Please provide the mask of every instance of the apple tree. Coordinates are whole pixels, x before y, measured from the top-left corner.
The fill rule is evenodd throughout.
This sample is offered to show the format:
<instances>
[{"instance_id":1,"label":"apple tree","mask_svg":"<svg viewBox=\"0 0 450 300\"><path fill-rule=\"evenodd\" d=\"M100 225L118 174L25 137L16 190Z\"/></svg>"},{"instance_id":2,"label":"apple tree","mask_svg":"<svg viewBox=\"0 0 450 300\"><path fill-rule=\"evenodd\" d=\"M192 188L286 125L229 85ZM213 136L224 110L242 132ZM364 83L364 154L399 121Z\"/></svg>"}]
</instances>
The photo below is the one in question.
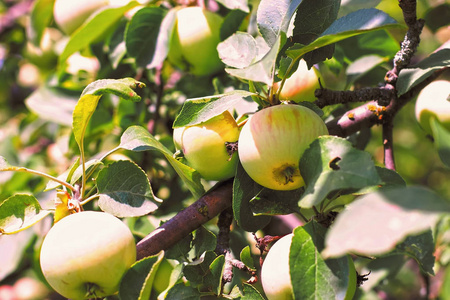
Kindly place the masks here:
<instances>
[{"instance_id":1,"label":"apple tree","mask_svg":"<svg viewBox=\"0 0 450 300\"><path fill-rule=\"evenodd\" d=\"M450 5L444 1L334 0L107 0L84 1L56 0L1 0L0 5L0 299L42 299L63 297L77 299L450 299L450 72Z\"/></svg>"}]
</instances>

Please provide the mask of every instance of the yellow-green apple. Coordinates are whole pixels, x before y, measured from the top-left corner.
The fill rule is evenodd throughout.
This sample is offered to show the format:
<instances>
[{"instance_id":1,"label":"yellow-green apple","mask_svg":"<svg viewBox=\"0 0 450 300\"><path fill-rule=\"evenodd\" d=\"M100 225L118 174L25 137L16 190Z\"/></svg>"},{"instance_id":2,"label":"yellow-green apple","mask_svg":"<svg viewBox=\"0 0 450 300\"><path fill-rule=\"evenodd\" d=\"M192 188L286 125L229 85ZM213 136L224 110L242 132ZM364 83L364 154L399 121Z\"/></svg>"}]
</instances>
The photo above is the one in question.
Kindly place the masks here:
<instances>
[{"instance_id":1,"label":"yellow-green apple","mask_svg":"<svg viewBox=\"0 0 450 300\"><path fill-rule=\"evenodd\" d=\"M69 215L61 220L52 227L44 239L40 253L40 263L44 276L52 288L63 296L70 299L86 299L109 296L117 292L122 277L136 260L136 248L134 238L128 227L116 217L103 212L87 211Z\"/></svg>"},{"instance_id":2,"label":"yellow-green apple","mask_svg":"<svg viewBox=\"0 0 450 300\"><path fill-rule=\"evenodd\" d=\"M415 110L416 119L417 119L421 126L427 133L432 134L430 123L430 118L435 118L448 130L450 130L450 81L442 80L437 80L427 85L419 94L416 101Z\"/></svg>"},{"instance_id":3,"label":"yellow-green apple","mask_svg":"<svg viewBox=\"0 0 450 300\"><path fill-rule=\"evenodd\" d=\"M316 99L315 94L315 90L320 88L319 80L320 74L319 70L313 66L309 70L307 64L302 58L299 63L297 70L288 78L285 81L279 94L279 100L288 100L293 101L297 103L303 101L308 101L312 102ZM276 82L273 87L276 93L280 87L280 82Z\"/></svg>"},{"instance_id":4,"label":"yellow-green apple","mask_svg":"<svg viewBox=\"0 0 450 300\"><path fill-rule=\"evenodd\" d=\"M174 129L173 137L176 148L182 151L187 162L187 164L199 172L202 177L207 180L214 180L218 181L230 178L234 176L236 169L238 160L237 153L235 153L228 143L236 143L239 137L239 129L235 120L229 112L225 112L206 121L192 126L180 127Z\"/></svg>"},{"instance_id":5,"label":"yellow-green apple","mask_svg":"<svg viewBox=\"0 0 450 300\"><path fill-rule=\"evenodd\" d=\"M71 0L56 0L54 4L53 13L55 21L58 26L65 34L70 35L79 27L97 10L109 4L109 0L79 0L75 1Z\"/></svg>"},{"instance_id":6,"label":"yellow-green apple","mask_svg":"<svg viewBox=\"0 0 450 300\"><path fill-rule=\"evenodd\" d=\"M282 104L262 109L251 116L241 131L238 144L238 150L239 158L245 171L257 183L272 190L293 190L304 186L304 181L299 169L299 161L304 152L317 137L328 134L327 127L321 118L312 110L303 106L295 104Z\"/></svg>"},{"instance_id":7,"label":"yellow-green apple","mask_svg":"<svg viewBox=\"0 0 450 300\"><path fill-rule=\"evenodd\" d=\"M168 60L177 67L198 76L209 75L215 73L224 67L220 59L216 48L220 41L220 29L223 22L223 18L217 14L199 7L187 7L179 9L176 13L176 22L168 55Z\"/></svg>"}]
</instances>

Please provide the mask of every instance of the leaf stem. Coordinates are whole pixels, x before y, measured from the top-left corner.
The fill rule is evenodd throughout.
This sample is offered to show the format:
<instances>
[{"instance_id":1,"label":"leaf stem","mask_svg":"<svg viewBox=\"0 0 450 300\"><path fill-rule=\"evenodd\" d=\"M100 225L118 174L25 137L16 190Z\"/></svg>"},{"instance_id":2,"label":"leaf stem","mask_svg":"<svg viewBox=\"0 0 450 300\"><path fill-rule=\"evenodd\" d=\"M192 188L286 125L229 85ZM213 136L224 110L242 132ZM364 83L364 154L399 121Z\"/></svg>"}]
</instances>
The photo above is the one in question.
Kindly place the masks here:
<instances>
[{"instance_id":1,"label":"leaf stem","mask_svg":"<svg viewBox=\"0 0 450 300\"><path fill-rule=\"evenodd\" d=\"M43 172L23 167L18 167L20 168L9 169L11 170L4 170L6 171L10 171L25 172L40 176L59 183L69 189L73 192L75 192L76 191L75 187L68 183L53 176Z\"/></svg>"},{"instance_id":2,"label":"leaf stem","mask_svg":"<svg viewBox=\"0 0 450 300\"><path fill-rule=\"evenodd\" d=\"M80 205L83 206L89 202L95 199L100 197L100 195L96 194L94 195L93 195L87 198L80 202Z\"/></svg>"}]
</instances>

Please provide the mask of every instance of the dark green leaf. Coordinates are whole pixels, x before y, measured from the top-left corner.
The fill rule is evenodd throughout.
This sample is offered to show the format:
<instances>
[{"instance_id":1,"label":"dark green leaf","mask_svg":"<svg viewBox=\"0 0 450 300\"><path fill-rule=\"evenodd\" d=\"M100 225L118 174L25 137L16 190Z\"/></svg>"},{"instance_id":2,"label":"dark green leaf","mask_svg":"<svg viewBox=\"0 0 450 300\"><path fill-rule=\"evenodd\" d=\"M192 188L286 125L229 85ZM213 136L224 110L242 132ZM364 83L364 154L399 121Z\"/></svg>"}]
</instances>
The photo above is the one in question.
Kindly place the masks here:
<instances>
[{"instance_id":1,"label":"dark green leaf","mask_svg":"<svg viewBox=\"0 0 450 300\"><path fill-rule=\"evenodd\" d=\"M254 269L255 268L253 258L251 253L250 246L247 245L241 252L240 255L240 260L248 267L252 269Z\"/></svg>"},{"instance_id":2,"label":"dark green leaf","mask_svg":"<svg viewBox=\"0 0 450 300\"><path fill-rule=\"evenodd\" d=\"M379 176L383 183L383 186L406 186L406 182L405 181L396 171L389 169L377 166L376 165L376 169Z\"/></svg>"},{"instance_id":3,"label":"dark green leaf","mask_svg":"<svg viewBox=\"0 0 450 300\"><path fill-rule=\"evenodd\" d=\"M51 211L42 209L38 201L34 196L25 194L16 194L1 202L0 207L0 235L5 234L13 234L26 229L38 222L51 213Z\"/></svg>"},{"instance_id":4,"label":"dark green leaf","mask_svg":"<svg viewBox=\"0 0 450 300\"><path fill-rule=\"evenodd\" d=\"M202 226L195 231L194 239L192 243L192 246L194 250L194 254L196 257L200 257L203 253L207 251L211 251L215 250L217 241L216 235L210 231L208 230L203 226Z\"/></svg>"},{"instance_id":5,"label":"dark green leaf","mask_svg":"<svg viewBox=\"0 0 450 300\"><path fill-rule=\"evenodd\" d=\"M152 256L147 257L135 263L125 274L121 281L119 292L120 299L125 300L149 299L153 282L154 279L159 266L164 256L164 252L160 252L158 255Z\"/></svg>"},{"instance_id":6,"label":"dark green leaf","mask_svg":"<svg viewBox=\"0 0 450 300\"><path fill-rule=\"evenodd\" d=\"M147 129L139 126L131 126L122 134L120 145L117 147L133 151L143 151L156 150L163 154L192 193L197 198L204 194L204 189L200 181L200 175L195 170L175 159L170 151L150 134Z\"/></svg>"},{"instance_id":7,"label":"dark green leaf","mask_svg":"<svg viewBox=\"0 0 450 300\"><path fill-rule=\"evenodd\" d=\"M209 288L208 289L208 290L212 290L215 294L219 295L221 294L222 286L222 280L225 264L225 257L224 255L220 255L210 264L209 269L210 273L209 275L204 277L204 285Z\"/></svg>"},{"instance_id":8,"label":"dark green leaf","mask_svg":"<svg viewBox=\"0 0 450 300\"><path fill-rule=\"evenodd\" d=\"M166 251L166 258L169 259L178 259L187 257L188 254L191 249L192 234L190 234L179 241L168 249Z\"/></svg>"},{"instance_id":9,"label":"dark green leaf","mask_svg":"<svg viewBox=\"0 0 450 300\"><path fill-rule=\"evenodd\" d=\"M212 251L208 251L195 261L186 265L184 269L184 274L186 279L190 281L192 286L199 286L203 285L204 281L209 276L211 276L210 266L217 257L217 255Z\"/></svg>"},{"instance_id":10,"label":"dark green leaf","mask_svg":"<svg viewBox=\"0 0 450 300\"><path fill-rule=\"evenodd\" d=\"M322 202L330 192L342 190L346 190L355 191L370 186L381 184L381 182L370 154L364 151L358 150L352 147L351 143L341 138L330 136L323 136L314 141L304 153L300 161L300 171L305 181L306 186L306 190L299 202L299 206L305 208L309 208Z\"/></svg>"},{"instance_id":11,"label":"dark green leaf","mask_svg":"<svg viewBox=\"0 0 450 300\"><path fill-rule=\"evenodd\" d=\"M89 45L103 36L111 28L118 23L123 16L125 12L138 5L138 1L131 1L128 5L115 8L108 8L101 11L91 18L73 33L59 58L59 65L64 65L68 57L74 53L79 51L85 48Z\"/></svg>"},{"instance_id":12,"label":"dark green leaf","mask_svg":"<svg viewBox=\"0 0 450 300\"><path fill-rule=\"evenodd\" d=\"M270 216L254 216L251 209L250 200L260 193L263 188L255 183L247 174L239 162L237 169L236 176L233 183L233 200L232 204L234 216L238 225L243 229L250 232L255 232L267 225L270 220Z\"/></svg>"},{"instance_id":13,"label":"dark green leaf","mask_svg":"<svg viewBox=\"0 0 450 300\"><path fill-rule=\"evenodd\" d=\"M441 215L445 213L450 213L450 203L433 192L422 187L400 187L396 188L382 189L376 192L362 196L350 204L344 211L340 213L327 234L325 254L329 256L340 256L346 253L354 252L369 256L383 254L393 250L396 245L405 239L408 235L420 233L434 226Z\"/></svg>"},{"instance_id":14,"label":"dark green leaf","mask_svg":"<svg viewBox=\"0 0 450 300\"><path fill-rule=\"evenodd\" d=\"M432 130L435 143L435 147L437 148L439 156L442 162L448 167L450 167L450 132L435 118L431 118L430 121L431 130Z\"/></svg>"},{"instance_id":15,"label":"dark green leaf","mask_svg":"<svg viewBox=\"0 0 450 300\"><path fill-rule=\"evenodd\" d=\"M104 211L112 214L118 217L129 217L145 215L157 209L159 205L159 200L154 196L146 174L141 168L131 161L118 161L113 163L101 170L97 178L97 185L100 196L98 203L99 207Z\"/></svg>"},{"instance_id":16,"label":"dark green leaf","mask_svg":"<svg viewBox=\"0 0 450 300\"><path fill-rule=\"evenodd\" d=\"M166 14L166 11L160 7L144 7L135 13L127 26L125 33L125 38L127 53L136 60L136 65L144 67L152 61L156 47L156 42L158 37L161 24Z\"/></svg>"},{"instance_id":17,"label":"dark green leaf","mask_svg":"<svg viewBox=\"0 0 450 300\"><path fill-rule=\"evenodd\" d=\"M234 107L235 104L241 101L246 101L243 99L256 94L246 91L236 90L229 93L201 98L189 99L185 101L182 108L173 125L174 128L178 127L189 126L201 123L221 114L228 109Z\"/></svg>"},{"instance_id":18,"label":"dark green leaf","mask_svg":"<svg viewBox=\"0 0 450 300\"><path fill-rule=\"evenodd\" d=\"M234 9L229 12L225 17L221 27L220 30L220 38L222 41L226 39L238 30L241 25L241 24L248 15L249 10L247 6L247 11L246 11L239 9Z\"/></svg>"},{"instance_id":19,"label":"dark green leaf","mask_svg":"<svg viewBox=\"0 0 450 300\"><path fill-rule=\"evenodd\" d=\"M165 298L163 299L170 300L177 300L181 299L186 300L196 300L200 299L201 295L199 291L196 289L190 286L185 286L184 283L178 283L168 290L168 292Z\"/></svg>"},{"instance_id":20,"label":"dark green leaf","mask_svg":"<svg viewBox=\"0 0 450 300\"><path fill-rule=\"evenodd\" d=\"M337 299L344 296L348 288L353 284L349 282L349 270L347 257L342 257L338 259L329 259L325 260L320 254L323 248L326 229L317 223L313 221L302 227L297 227L294 232L289 254L289 265L294 297L296 299L309 299L313 298L324 299Z\"/></svg>"},{"instance_id":21,"label":"dark green leaf","mask_svg":"<svg viewBox=\"0 0 450 300\"><path fill-rule=\"evenodd\" d=\"M450 25L450 3L445 3L445 0L442 4L434 6L427 11L425 17L424 16L426 26L431 29L433 33L435 33L442 27Z\"/></svg>"},{"instance_id":22,"label":"dark green leaf","mask_svg":"<svg viewBox=\"0 0 450 300\"><path fill-rule=\"evenodd\" d=\"M408 92L412 88L423 81L431 75L435 71L450 66L450 48L444 48L432 54L428 57L424 59L417 64L411 67L402 69L400 72L396 85L397 89L397 95L400 96Z\"/></svg>"},{"instance_id":23,"label":"dark green leaf","mask_svg":"<svg viewBox=\"0 0 450 300\"><path fill-rule=\"evenodd\" d=\"M289 214L298 211L298 200L303 193L303 189L298 189L290 191L276 191L265 188L256 196L250 200L251 208L254 215L280 215Z\"/></svg>"},{"instance_id":24,"label":"dark green leaf","mask_svg":"<svg viewBox=\"0 0 450 300\"><path fill-rule=\"evenodd\" d=\"M244 300L264 300L264 298L258 290L252 285L245 283L243 283L243 293L244 295L239 299Z\"/></svg>"}]
</instances>

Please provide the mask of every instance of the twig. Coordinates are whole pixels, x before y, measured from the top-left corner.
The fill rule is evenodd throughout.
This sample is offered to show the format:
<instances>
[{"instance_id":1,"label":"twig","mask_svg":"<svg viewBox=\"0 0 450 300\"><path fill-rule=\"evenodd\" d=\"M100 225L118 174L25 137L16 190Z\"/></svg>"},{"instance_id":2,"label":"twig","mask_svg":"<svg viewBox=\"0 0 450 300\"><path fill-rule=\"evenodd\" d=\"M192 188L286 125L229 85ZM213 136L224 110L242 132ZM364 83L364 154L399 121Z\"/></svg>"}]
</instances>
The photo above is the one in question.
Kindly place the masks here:
<instances>
[{"instance_id":1,"label":"twig","mask_svg":"<svg viewBox=\"0 0 450 300\"><path fill-rule=\"evenodd\" d=\"M342 103L364 102L372 100L379 99L389 102L393 95L393 90L383 87L368 87L364 88L358 89L351 91L335 91L323 88L315 90L315 96L319 99L314 102L320 108L331 105Z\"/></svg>"},{"instance_id":2,"label":"twig","mask_svg":"<svg viewBox=\"0 0 450 300\"><path fill-rule=\"evenodd\" d=\"M225 254L225 263L223 275L223 279L222 284L224 284L231 281L233 277L233 267L231 262L232 258L229 243L229 239L230 227L233 221L233 212L230 206L222 211L219 216L218 222L219 232L217 238L217 244L215 250L216 254L220 255Z\"/></svg>"},{"instance_id":3,"label":"twig","mask_svg":"<svg viewBox=\"0 0 450 300\"><path fill-rule=\"evenodd\" d=\"M395 170L395 161L394 157L393 140L393 122L392 118L389 118L389 120L383 124L382 136L383 136L384 158L384 164L386 168L391 170Z\"/></svg>"}]
</instances>

